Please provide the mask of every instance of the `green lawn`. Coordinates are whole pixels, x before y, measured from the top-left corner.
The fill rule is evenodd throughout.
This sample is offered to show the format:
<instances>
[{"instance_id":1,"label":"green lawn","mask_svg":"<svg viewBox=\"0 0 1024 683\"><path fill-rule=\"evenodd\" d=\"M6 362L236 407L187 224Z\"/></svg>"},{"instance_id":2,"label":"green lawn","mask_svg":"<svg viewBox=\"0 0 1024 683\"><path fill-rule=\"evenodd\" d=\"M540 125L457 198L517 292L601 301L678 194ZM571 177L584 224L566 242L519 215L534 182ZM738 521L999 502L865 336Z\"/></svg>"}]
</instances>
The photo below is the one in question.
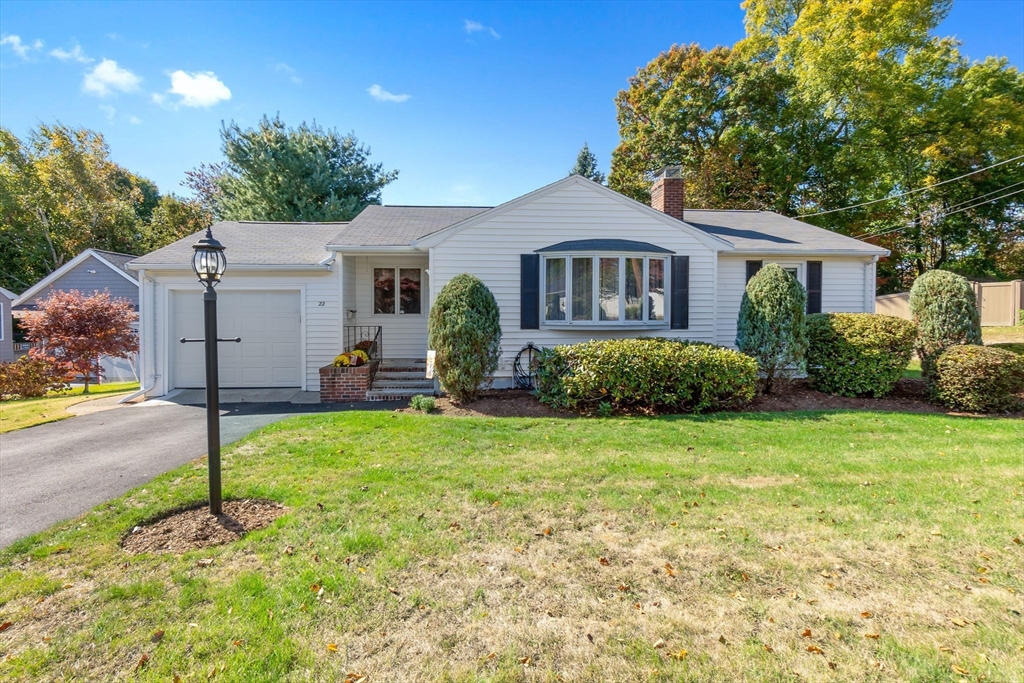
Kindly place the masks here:
<instances>
[{"instance_id":1,"label":"green lawn","mask_svg":"<svg viewBox=\"0 0 1024 683\"><path fill-rule=\"evenodd\" d=\"M0 434L23 428L73 417L66 409L72 405L97 398L103 398L118 393L126 393L137 390L139 386L139 382L128 382L124 383L110 383L99 385L91 385L89 394L84 396L82 387L76 387L61 393L39 398L0 402Z\"/></svg>"},{"instance_id":2,"label":"green lawn","mask_svg":"<svg viewBox=\"0 0 1024 683\"><path fill-rule=\"evenodd\" d=\"M231 497L268 497L287 505L288 514L235 544L179 556L127 555L117 545L127 529L164 510L205 497L205 462L188 464L92 512L0 552L0 621L13 624L0 637L0 677L6 680L273 681L342 681L348 673L368 674L368 681L906 681L1021 680L1024 675L1024 451L1024 421L853 411L849 412L608 419L497 419L354 412L305 416L270 426L227 450L224 462L225 493Z\"/></svg>"},{"instance_id":3,"label":"green lawn","mask_svg":"<svg viewBox=\"0 0 1024 683\"><path fill-rule=\"evenodd\" d=\"M984 344L1003 342L1024 342L1024 326L1013 326L1009 327L982 327L982 333Z\"/></svg>"}]
</instances>

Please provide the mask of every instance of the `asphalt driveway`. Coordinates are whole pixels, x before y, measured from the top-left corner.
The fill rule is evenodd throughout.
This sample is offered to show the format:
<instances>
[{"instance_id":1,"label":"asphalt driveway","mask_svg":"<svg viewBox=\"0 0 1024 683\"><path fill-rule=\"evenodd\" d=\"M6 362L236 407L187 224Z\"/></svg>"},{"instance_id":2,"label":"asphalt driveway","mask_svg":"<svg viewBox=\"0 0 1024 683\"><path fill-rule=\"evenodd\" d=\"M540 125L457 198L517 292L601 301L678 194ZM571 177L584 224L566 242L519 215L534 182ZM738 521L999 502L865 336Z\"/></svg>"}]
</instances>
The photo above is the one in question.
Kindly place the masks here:
<instances>
[{"instance_id":1,"label":"asphalt driveway","mask_svg":"<svg viewBox=\"0 0 1024 683\"><path fill-rule=\"evenodd\" d=\"M201 406L140 404L81 416L0 435L0 547L5 547L16 540L45 529L57 522L77 516L100 504L206 453L205 408ZM295 414L362 408L382 409L393 408L393 404L327 404L299 405L275 403L248 403L222 406L222 443L228 444L264 426Z\"/></svg>"}]
</instances>

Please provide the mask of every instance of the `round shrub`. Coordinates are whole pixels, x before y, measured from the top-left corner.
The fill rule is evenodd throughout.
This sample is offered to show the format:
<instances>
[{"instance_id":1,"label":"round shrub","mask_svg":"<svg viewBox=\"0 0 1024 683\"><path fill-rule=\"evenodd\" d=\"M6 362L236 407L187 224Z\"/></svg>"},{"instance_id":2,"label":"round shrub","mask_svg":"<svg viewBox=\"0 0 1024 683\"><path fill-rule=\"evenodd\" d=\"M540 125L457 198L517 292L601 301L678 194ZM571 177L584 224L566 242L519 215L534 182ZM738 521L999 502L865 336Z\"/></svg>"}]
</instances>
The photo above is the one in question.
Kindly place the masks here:
<instances>
[{"instance_id":1,"label":"round shrub","mask_svg":"<svg viewBox=\"0 0 1024 683\"><path fill-rule=\"evenodd\" d=\"M936 359L948 348L957 345L982 343L980 320L975 293L970 284L965 278L950 272L941 270L930 270L916 279L910 293L909 302L911 314L918 328L916 351L921 361L922 375L930 386L934 384Z\"/></svg>"},{"instance_id":2,"label":"round shrub","mask_svg":"<svg viewBox=\"0 0 1024 683\"><path fill-rule=\"evenodd\" d=\"M637 338L594 341L543 349L538 356L538 394L541 401L552 406L607 413L612 408L640 407L673 412L694 412L737 407L750 401L756 393L757 365L752 358L733 350L706 344L656 338Z\"/></svg>"},{"instance_id":3,"label":"round shrub","mask_svg":"<svg viewBox=\"0 0 1024 683\"><path fill-rule=\"evenodd\" d=\"M5 400L42 397L51 392L68 390L71 377L67 366L47 357L26 355L13 362L0 363L0 400Z\"/></svg>"},{"instance_id":4,"label":"round shrub","mask_svg":"<svg viewBox=\"0 0 1024 683\"><path fill-rule=\"evenodd\" d=\"M807 320L808 343L807 364L808 378L815 389L828 393L846 396L869 395L875 397L885 396L891 392L902 375L912 355L917 332L915 325L910 321L893 316L864 313L828 313L808 315Z\"/></svg>"},{"instance_id":5,"label":"round shrub","mask_svg":"<svg viewBox=\"0 0 1024 683\"><path fill-rule=\"evenodd\" d=\"M763 377L763 389L769 394L776 379L803 373L807 344L805 321L806 293L802 285L778 264L767 264L750 279L742 299L738 318L736 343L739 350L755 358Z\"/></svg>"},{"instance_id":6,"label":"round shrub","mask_svg":"<svg viewBox=\"0 0 1024 683\"><path fill-rule=\"evenodd\" d=\"M952 346L941 354L935 363L935 395L943 403L953 409L974 412L1012 411L1024 408L1024 357L1008 350L974 345Z\"/></svg>"},{"instance_id":7,"label":"round shrub","mask_svg":"<svg viewBox=\"0 0 1024 683\"><path fill-rule=\"evenodd\" d=\"M501 331L498 306L491 292L481 280L469 274L460 274L451 279L439 292L429 314L428 346L435 351L435 368L442 387L457 403L475 400L481 388L489 384L499 363Z\"/></svg>"}]
</instances>

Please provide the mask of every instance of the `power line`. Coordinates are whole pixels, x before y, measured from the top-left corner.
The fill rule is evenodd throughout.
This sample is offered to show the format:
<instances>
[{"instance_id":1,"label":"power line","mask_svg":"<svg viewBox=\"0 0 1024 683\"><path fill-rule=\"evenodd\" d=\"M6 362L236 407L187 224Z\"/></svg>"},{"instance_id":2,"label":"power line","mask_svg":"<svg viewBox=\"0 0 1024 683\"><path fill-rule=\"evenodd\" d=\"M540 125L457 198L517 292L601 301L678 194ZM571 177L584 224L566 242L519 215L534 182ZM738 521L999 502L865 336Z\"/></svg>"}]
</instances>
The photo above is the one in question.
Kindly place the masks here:
<instances>
[{"instance_id":1,"label":"power line","mask_svg":"<svg viewBox=\"0 0 1024 683\"><path fill-rule=\"evenodd\" d=\"M943 213L943 218L968 210L1022 193L1024 193L1024 188L1003 195L954 210ZM920 219L920 216L904 226L874 233L864 233L853 238L855 239L861 239L881 236L901 231L914 226ZM1007 187L1014 187L1012 185ZM1009 188L1003 188L1004 190Z\"/></svg>"},{"instance_id":2,"label":"power line","mask_svg":"<svg viewBox=\"0 0 1024 683\"><path fill-rule=\"evenodd\" d=\"M1005 160L984 168L979 169L954 178L942 181L928 186L907 191L893 196L852 205L840 208L802 215L797 218L801 219L828 214L888 201L913 194L930 190L936 187L950 183L1017 160L1024 159L1024 155L1020 155L1009 159Z\"/></svg>"}]
</instances>

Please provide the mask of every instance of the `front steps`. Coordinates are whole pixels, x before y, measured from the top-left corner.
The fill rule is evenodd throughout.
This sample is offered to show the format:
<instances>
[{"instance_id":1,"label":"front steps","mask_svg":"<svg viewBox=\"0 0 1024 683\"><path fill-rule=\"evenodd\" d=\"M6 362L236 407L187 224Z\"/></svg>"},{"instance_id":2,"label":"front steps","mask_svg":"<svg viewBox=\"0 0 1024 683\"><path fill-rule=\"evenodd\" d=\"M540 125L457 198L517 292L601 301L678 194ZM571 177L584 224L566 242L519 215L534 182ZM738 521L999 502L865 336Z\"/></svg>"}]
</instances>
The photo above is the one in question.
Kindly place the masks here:
<instances>
[{"instance_id":1,"label":"front steps","mask_svg":"<svg viewBox=\"0 0 1024 683\"><path fill-rule=\"evenodd\" d=\"M424 359L383 359L375 375L371 388L367 392L366 401L406 401L419 394L428 395L434 395L434 380L425 378L426 364Z\"/></svg>"}]
</instances>

